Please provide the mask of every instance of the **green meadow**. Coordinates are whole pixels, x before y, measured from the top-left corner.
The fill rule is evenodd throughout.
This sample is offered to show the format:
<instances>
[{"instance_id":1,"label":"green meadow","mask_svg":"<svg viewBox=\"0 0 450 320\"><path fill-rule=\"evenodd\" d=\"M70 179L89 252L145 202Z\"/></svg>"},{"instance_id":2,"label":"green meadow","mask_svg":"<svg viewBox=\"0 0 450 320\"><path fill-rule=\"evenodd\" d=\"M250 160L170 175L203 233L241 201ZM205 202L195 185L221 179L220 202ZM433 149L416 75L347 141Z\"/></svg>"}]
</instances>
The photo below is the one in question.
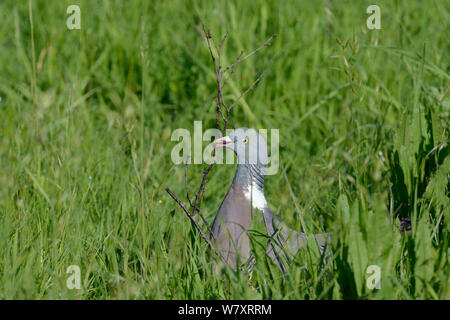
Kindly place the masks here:
<instances>
[{"instance_id":1,"label":"green meadow","mask_svg":"<svg viewBox=\"0 0 450 320\"><path fill-rule=\"evenodd\" d=\"M0 299L450 299L450 209L449 202L450 54L449 37L450 5L449 1L329 1L171 1L3 0L0 9ZM256 254L256 265L251 275L225 267L217 277L210 251L181 209L165 191L168 186L186 204L184 166L172 164L172 131L182 127L193 133L194 121L203 121L203 130L216 127L215 109L216 79L208 48L201 31L204 24L218 41L228 32L223 54L223 66L232 64L241 51L249 52L263 44L272 34L278 34L271 44L238 66L223 95L232 102L266 69L265 77L232 109L229 128L270 129L280 129L280 167L277 174L266 177L265 194L271 208L289 227L314 233L333 232L332 255L325 266L312 262L316 252L310 247L299 255L284 276L261 254ZM215 165L210 173L200 208L210 225L233 178L235 165ZM81 8L81 30L67 29L67 6L74 4ZM380 7L381 29L368 29L366 8L373 3ZM188 184L193 193L199 186L205 165L189 165ZM81 277L81 289L70 289L68 267L78 265ZM400 232L400 219L410 216L411 232ZM374 287L373 277L379 275L379 283Z\"/></svg>"}]
</instances>

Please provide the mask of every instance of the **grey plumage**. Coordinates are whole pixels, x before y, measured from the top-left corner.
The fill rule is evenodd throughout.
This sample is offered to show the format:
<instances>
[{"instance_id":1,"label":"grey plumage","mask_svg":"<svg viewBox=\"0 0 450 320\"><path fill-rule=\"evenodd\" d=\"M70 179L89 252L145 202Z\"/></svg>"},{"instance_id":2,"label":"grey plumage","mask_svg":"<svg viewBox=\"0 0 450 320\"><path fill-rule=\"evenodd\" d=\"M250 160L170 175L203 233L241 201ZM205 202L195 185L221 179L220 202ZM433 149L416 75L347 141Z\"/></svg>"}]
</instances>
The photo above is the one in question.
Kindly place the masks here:
<instances>
[{"instance_id":1,"label":"grey plumage","mask_svg":"<svg viewBox=\"0 0 450 320\"><path fill-rule=\"evenodd\" d=\"M278 267L284 272L293 255L301 248L306 248L307 238L305 234L286 227L280 221L269 209L264 196L264 181L268 160L266 140L253 129L241 128L232 131L228 136L218 139L214 143L216 147L223 147L231 149L237 154L238 162L236 173L232 183L218 211L212 227L213 236L211 240L226 263L235 269L240 265L251 260L252 256L249 239L247 232L250 228L252 223L252 215L261 214L269 237L267 249L267 254ZM321 252L331 243L331 233L313 235Z\"/></svg>"}]
</instances>

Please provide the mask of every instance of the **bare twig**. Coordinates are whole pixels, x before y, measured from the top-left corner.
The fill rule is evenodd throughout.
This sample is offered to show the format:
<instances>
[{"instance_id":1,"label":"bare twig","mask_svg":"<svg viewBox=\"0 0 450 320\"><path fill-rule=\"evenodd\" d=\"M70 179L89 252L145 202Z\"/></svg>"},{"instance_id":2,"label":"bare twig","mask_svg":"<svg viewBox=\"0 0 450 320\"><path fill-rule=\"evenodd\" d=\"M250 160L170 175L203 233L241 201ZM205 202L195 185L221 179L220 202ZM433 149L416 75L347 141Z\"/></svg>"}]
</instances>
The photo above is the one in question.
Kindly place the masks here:
<instances>
[{"instance_id":1,"label":"bare twig","mask_svg":"<svg viewBox=\"0 0 450 320\"><path fill-rule=\"evenodd\" d=\"M195 212L197 208L198 202L199 197L203 190L206 182L207 177L215 162L212 162L205 171L204 171L202 180L199 188L196 194L193 208L193 212Z\"/></svg>"},{"instance_id":2,"label":"bare twig","mask_svg":"<svg viewBox=\"0 0 450 320\"><path fill-rule=\"evenodd\" d=\"M244 57L242 58L238 58L233 64L229 66L224 69L224 73L228 71L230 69L235 67L236 65L245 60L259 51L268 46L270 46L271 42L271 41L278 35L274 34L272 36L268 38L264 44L260 47L254 50Z\"/></svg>"},{"instance_id":3,"label":"bare twig","mask_svg":"<svg viewBox=\"0 0 450 320\"><path fill-rule=\"evenodd\" d=\"M185 181L186 197L191 207L193 207L193 205L190 198L188 185L188 181L187 177L188 175L188 166L189 158L191 157L188 157L185 163Z\"/></svg>"},{"instance_id":4,"label":"bare twig","mask_svg":"<svg viewBox=\"0 0 450 320\"><path fill-rule=\"evenodd\" d=\"M231 104L227 111L230 112L234 105L236 105L239 100L243 97L251 90L252 90L255 85L261 80L264 75L266 71L264 70L260 75L247 90L243 93Z\"/></svg>"},{"instance_id":5,"label":"bare twig","mask_svg":"<svg viewBox=\"0 0 450 320\"><path fill-rule=\"evenodd\" d=\"M228 74L228 75L223 84L222 83L222 87L223 89L230 78L234 73L235 71L235 66L237 65L236 63L232 65L231 70ZM237 57L235 61L237 61L241 58L244 53L244 51L241 51L240 55Z\"/></svg>"},{"instance_id":6,"label":"bare twig","mask_svg":"<svg viewBox=\"0 0 450 320\"><path fill-rule=\"evenodd\" d=\"M216 126L218 131L225 135L230 115L231 109L261 80L265 73L264 70L246 91L244 91L228 108L223 96L223 90L228 81L235 71L237 65L271 44L271 41L277 36L274 34L268 38L264 44L243 57L244 51L239 54L234 63L224 68L222 66L222 53L225 42L228 36L228 33L225 34L218 47L210 31L203 27L203 31L211 58L213 63L214 71L216 76L217 90L217 97L215 98L216 106ZM207 237L196 220L194 215L198 214L209 231L211 238L215 240L214 235L209 225L203 215L201 214L200 205L202 201L199 202L200 198L203 199L208 176L216 161L212 161L203 173L202 179L199 188L196 193L193 202L190 195L188 185L188 161L185 162L185 182L186 196L192 211L190 212L186 207L183 202L179 200L173 192L168 188L165 189L183 210L199 232L201 237L213 248L215 249L211 242ZM216 149L213 149L213 156L215 159ZM223 82L225 72L229 72ZM213 53L212 47L215 48L216 54ZM195 31L200 32L198 26Z\"/></svg>"},{"instance_id":7,"label":"bare twig","mask_svg":"<svg viewBox=\"0 0 450 320\"><path fill-rule=\"evenodd\" d=\"M172 197L183 210L194 225L200 234L200 235L212 248L212 245L210 241L203 232L201 228L198 224L194 217L192 216L185 206L183 202L181 202L171 190L167 187L165 189L168 194Z\"/></svg>"},{"instance_id":8,"label":"bare twig","mask_svg":"<svg viewBox=\"0 0 450 320\"><path fill-rule=\"evenodd\" d=\"M202 215L198 206L193 204L190 198L189 191L187 176L188 174L188 165L189 157L186 161L185 166L185 182L186 196L190 206L193 209L192 214L195 219L195 214L199 213L198 214L201 218L203 222L206 225L211 237L215 239L214 235L206 220L203 215ZM196 202L198 201L198 197L196 195ZM203 186L203 190L204 192L204 188ZM203 196L203 191L202 194Z\"/></svg>"}]
</instances>

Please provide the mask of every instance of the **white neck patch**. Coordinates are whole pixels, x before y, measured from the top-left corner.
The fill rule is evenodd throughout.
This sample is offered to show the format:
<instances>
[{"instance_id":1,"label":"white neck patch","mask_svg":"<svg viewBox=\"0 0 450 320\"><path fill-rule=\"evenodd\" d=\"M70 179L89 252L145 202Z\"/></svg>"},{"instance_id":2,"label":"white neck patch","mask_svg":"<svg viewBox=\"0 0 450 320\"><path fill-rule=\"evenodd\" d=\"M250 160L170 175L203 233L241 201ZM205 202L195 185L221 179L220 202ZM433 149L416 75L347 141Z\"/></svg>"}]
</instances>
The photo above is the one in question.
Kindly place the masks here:
<instances>
[{"instance_id":1,"label":"white neck patch","mask_svg":"<svg viewBox=\"0 0 450 320\"><path fill-rule=\"evenodd\" d=\"M252 184L251 187L249 187L244 190L244 194L246 198L247 199L252 203L252 207L257 209L262 210L266 207L267 207L267 203L264 195L264 191L258 188Z\"/></svg>"}]
</instances>

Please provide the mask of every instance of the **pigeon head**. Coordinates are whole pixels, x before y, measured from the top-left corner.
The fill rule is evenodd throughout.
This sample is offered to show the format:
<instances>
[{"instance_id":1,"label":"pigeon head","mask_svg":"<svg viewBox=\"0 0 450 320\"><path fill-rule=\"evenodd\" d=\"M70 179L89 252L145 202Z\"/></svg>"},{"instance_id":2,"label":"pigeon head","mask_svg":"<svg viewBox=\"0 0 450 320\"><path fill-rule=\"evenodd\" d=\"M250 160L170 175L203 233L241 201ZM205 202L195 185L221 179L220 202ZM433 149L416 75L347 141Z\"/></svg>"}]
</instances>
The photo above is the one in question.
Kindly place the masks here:
<instances>
[{"instance_id":1,"label":"pigeon head","mask_svg":"<svg viewBox=\"0 0 450 320\"><path fill-rule=\"evenodd\" d=\"M230 131L228 135L214 141L215 147L224 147L233 150L237 156L238 160L238 164L251 165L255 165L259 167L266 167L268 163L267 144L263 136L258 133L255 129L247 128L238 128Z\"/></svg>"}]
</instances>

